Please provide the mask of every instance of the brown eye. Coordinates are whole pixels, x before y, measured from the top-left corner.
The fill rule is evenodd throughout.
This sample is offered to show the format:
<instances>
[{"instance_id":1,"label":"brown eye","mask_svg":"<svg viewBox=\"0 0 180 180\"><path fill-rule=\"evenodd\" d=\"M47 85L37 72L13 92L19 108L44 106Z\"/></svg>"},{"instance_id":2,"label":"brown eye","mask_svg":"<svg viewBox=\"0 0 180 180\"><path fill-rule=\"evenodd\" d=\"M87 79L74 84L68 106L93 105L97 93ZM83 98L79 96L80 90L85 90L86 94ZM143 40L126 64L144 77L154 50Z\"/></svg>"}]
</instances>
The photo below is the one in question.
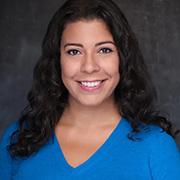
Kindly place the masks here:
<instances>
[{"instance_id":1,"label":"brown eye","mask_svg":"<svg viewBox=\"0 0 180 180\"><path fill-rule=\"evenodd\" d=\"M71 49L67 51L67 55L68 54L73 56L81 54L80 51L79 51L75 49Z\"/></svg>"},{"instance_id":2,"label":"brown eye","mask_svg":"<svg viewBox=\"0 0 180 180\"><path fill-rule=\"evenodd\" d=\"M106 54L111 53L113 50L109 48L101 48L99 51L99 53Z\"/></svg>"}]
</instances>

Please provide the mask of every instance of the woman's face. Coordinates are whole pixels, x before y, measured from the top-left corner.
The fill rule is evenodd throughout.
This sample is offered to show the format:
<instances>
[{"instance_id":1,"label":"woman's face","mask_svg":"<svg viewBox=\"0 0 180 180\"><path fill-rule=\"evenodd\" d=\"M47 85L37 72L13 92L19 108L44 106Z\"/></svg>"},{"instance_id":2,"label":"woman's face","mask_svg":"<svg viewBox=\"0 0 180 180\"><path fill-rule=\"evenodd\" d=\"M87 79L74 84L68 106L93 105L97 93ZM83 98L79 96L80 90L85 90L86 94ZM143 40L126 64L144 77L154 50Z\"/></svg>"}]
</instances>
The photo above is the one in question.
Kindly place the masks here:
<instances>
[{"instance_id":1,"label":"woman's face","mask_svg":"<svg viewBox=\"0 0 180 180\"><path fill-rule=\"evenodd\" d=\"M118 83L120 78L119 71L119 58L117 50L113 38L111 34L108 30L104 22L100 20L81 20L71 23L67 24L63 32L61 40L60 49L61 59L60 57L61 70L62 74L61 74L63 82L69 93L69 99L70 103L73 102L83 105L88 106L96 106L101 104L105 102L114 101L113 92Z\"/></svg>"}]
</instances>

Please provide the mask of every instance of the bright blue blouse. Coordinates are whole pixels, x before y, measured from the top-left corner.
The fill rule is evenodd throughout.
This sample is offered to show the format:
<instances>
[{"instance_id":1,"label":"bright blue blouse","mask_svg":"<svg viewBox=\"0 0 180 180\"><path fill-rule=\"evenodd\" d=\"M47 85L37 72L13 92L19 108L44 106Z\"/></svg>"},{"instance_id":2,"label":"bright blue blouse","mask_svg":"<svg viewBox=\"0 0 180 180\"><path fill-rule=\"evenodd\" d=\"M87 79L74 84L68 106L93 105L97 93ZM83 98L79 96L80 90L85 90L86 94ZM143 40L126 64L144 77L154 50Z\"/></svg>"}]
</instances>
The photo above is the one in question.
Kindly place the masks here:
<instances>
[{"instance_id":1,"label":"bright blue blouse","mask_svg":"<svg viewBox=\"0 0 180 180\"><path fill-rule=\"evenodd\" d=\"M55 135L36 153L27 158L23 158L18 160L13 160L10 156L6 149L6 147L9 142L9 138L11 134L17 127L17 123L13 123L5 132L0 141L0 180L33 180L31 179L45 180L121 180L180 180L180 152L173 138L170 136L159 127L154 125L150 125L135 137L136 139L141 138L135 141L130 140L127 136L131 129L129 122L124 117L121 120L108 138L100 148L86 161L77 167L73 167L69 165L65 158Z\"/></svg>"}]
</instances>

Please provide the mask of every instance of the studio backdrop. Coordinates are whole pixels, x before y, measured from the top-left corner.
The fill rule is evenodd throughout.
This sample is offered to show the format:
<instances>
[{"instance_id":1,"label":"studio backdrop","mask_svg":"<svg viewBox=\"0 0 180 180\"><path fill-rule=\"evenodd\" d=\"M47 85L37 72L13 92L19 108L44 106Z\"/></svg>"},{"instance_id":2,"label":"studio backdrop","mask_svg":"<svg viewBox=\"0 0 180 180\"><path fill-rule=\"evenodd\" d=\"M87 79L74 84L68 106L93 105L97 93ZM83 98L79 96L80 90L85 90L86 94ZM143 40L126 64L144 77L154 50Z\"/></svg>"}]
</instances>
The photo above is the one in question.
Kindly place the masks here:
<instances>
[{"instance_id":1,"label":"studio backdrop","mask_svg":"<svg viewBox=\"0 0 180 180\"><path fill-rule=\"evenodd\" d=\"M20 0L8 0L4 1L1 1L0 10L0 137L4 130L11 122L16 121L19 117L21 112L27 103L26 96L31 85L32 79L33 69L40 55L42 39L46 31L47 25L53 14L64 1L60 0L30 0L26 1ZM141 49L157 90L158 95L157 106L159 110L175 124L176 128L180 128L180 0L116 0L122 10L126 16L136 35ZM177 141L180 146L180 134Z\"/></svg>"}]
</instances>

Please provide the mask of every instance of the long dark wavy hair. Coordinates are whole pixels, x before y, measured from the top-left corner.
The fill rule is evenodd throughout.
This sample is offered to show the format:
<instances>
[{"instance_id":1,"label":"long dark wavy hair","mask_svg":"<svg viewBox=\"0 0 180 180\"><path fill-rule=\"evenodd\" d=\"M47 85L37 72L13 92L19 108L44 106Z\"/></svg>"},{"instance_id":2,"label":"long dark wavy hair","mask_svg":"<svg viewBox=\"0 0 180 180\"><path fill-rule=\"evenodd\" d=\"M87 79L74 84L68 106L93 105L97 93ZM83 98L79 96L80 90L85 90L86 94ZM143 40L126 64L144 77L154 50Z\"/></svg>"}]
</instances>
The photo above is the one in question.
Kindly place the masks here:
<instances>
[{"instance_id":1,"label":"long dark wavy hair","mask_svg":"<svg viewBox=\"0 0 180 180\"><path fill-rule=\"evenodd\" d=\"M28 156L37 151L47 142L53 133L54 129L62 114L67 104L68 98L68 92L63 83L61 77L61 73L60 60L61 56L60 51L60 44L62 33L67 24L73 22L83 19L90 20L95 19L99 19L104 21L112 35L118 50L118 53L121 60L119 69L120 77L120 81L115 90L115 100L122 116L126 118L130 122L134 132L137 133L140 131L139 124L140 122L144 124L154 124L158 125L169 134L173 136L175 135L172 131L172 124L164 117L159 115L159 113L155 108L156 93L145 64L135 36L124 15L115 3L110 0L67 0L56 12L50 22L42 44L42 53L34 69L32 86L27 96L28 104L22 112L18 122L19 125L17 130L11 135L11 141L8 147L10 153L13 157L18 156Z\"/></svg>"}]
</instances>

